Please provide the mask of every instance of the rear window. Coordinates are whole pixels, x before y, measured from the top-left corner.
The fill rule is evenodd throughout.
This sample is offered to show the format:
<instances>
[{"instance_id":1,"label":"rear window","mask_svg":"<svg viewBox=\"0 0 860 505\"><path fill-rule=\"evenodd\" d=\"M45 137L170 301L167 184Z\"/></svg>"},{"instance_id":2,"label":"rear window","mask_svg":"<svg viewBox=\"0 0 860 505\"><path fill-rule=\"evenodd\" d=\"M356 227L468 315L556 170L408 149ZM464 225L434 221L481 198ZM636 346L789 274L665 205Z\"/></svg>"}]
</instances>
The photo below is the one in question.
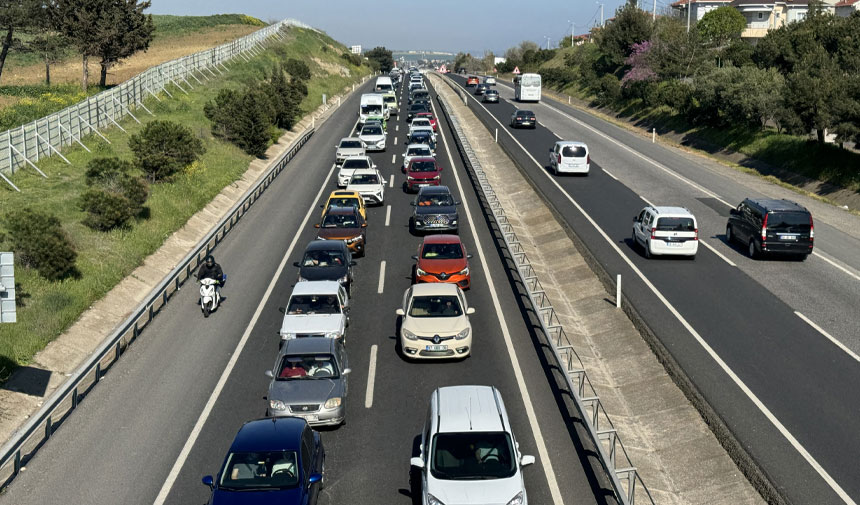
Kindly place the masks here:
<instances>
[{"instance_id":1,"label":"rear window","mask_svg":"<svg viewBox=\"0 0 860 505\"><path fill-rule=\"evenodd\" d=\"M358 140L345 140L341 142L340 147L343 148L360 148L362 147L362 143Z\"/></svg>"},{"instance_id":2,"label":"rear window","mask_svg":"<svg viewBox=\"0 0 860 505\"><path fill-rule=\"evenodd\" d=\"M565 146L562 151L562 157L573 157L580 158L586 156L586 151L585 147L581 146Z\"/></svg>"},{"instance_id":3,"label":"rear window","mask_svg":"<svg viewBox=\"0 0 860 505\"><path fill-rule=\"evenodd\" d=\"M662 217L658 219L656 229L660 231L678 231L680 232L695 231L694 219L687 217Z\"/></svg>"},{"instance_id":4,"label":"rear window","mask_svg":"<svg viewBox=\"0 0 860 505\"><path fill-rule=\"evenodd\" d=\"M810 223L810 217L808 214L800 212L773 212L768 215L767 222L768 228L781 229L791 228L795 230L801 229L808 230Z\"/></svg>"}]
</instances>

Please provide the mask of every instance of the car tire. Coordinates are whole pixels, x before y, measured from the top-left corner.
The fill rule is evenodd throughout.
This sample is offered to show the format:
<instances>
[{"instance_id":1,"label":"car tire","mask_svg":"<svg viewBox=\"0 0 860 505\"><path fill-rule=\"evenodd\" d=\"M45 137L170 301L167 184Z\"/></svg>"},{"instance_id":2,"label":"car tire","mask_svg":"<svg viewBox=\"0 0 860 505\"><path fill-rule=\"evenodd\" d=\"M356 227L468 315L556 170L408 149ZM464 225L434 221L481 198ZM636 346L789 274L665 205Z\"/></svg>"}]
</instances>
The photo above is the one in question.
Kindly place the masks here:
<instances>
[{"instance_id":1,"label":"car tire","mask_svg":"<svg viewBox=\"0 0 860 505\"><path fill-rule=\"evenodd\" d=\"M632 244L634 249L638 247L639 246L635 232L635 229L631 234Z\"/></svg>"},{"instance_id":2,"label":"car tire","mask_svg":"<svg viewBox=\"0 0 860 505\"><path fill-rule=\"evenodd\" d=\"M731 244L732 243L734 239L733 232L731 225L727 225L725 235L727 244Z\"/></svg>"},{"instance_id":3,"label":"car tire","mask_svg":"<svg viewBox=\"0 0 860 505\"><path fill-rule=\"evenodd\" d=\"M750 240L748 246L748 254L751 259L756 259L759 255L756 248L755 244L755 240Z\"/></svg>"},{"instance_id":4,"label":"car tire","mask_svg":"<svg viewBox=\"0 0 860 505\"><path fill-rule=\"evenodd\" d=\"M644 248L644 255L646 259L651 259L652 255L650 249L650 241L646 241L643 246Z\"/></svg>"}]
</instances>

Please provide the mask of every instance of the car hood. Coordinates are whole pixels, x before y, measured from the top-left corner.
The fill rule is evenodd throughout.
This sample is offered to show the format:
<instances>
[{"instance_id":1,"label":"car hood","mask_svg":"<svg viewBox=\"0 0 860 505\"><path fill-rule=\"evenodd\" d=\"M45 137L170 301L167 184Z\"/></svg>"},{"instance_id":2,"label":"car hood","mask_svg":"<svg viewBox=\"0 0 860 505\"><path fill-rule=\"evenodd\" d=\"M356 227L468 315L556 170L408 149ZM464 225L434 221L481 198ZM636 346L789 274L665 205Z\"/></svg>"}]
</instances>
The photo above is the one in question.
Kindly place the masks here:
<instances>
[{"instance_id":1,"label":"car hood","mask_svg":"<svg viewBox=\"0 0 860 505\"><path fill-rule=\"evenodd\" d=\"M318 231L318 236L323 239L336 240L343 240L355 237L361 234L361 228L355 227L357 228L320 228Z\"/></svg>"},{"instance_id":2,"label":"car hood","mask_svg":"<svg viewBox=\"0 0 860 505\"><path fill-rule=\"evenodd\" d=\"M439 215L443 214L448 215L457 214L456 206L433 205L429 206L415 206L415 215ZM415 177L411 173L409 174L417 179L422 177Z\"/></svg>"},{"instance_id":3,"label":"car hood","mask_svg":"<svg viewBox=\"0 0 860 505\"><path fill-rule=\"evenodd\" d=\"M459 259L421 259L419 263L419 268L429 273L440 273L444 272L451 273L456 273L461 271L467 266L467 262L465 258L461 258Z\"/></svg>"},{"instance_id":4,"label":"car hood","mask_svg":"<svg viewBox=\"0 0 860 505\"><path fill-rule=\"evenodd\" d=\"M385 135L361 135L360 134L359 139L365 142L377 142L383 140L385 137Z\"/></svg>"},{"instance_id":5,"label":"car hood","mask_svg":"<svg viewBox=\"0 0 860 505\"><path fill-rule=\"evenodd\" d=\"M441 336L446 336L456 334L470 325L467 316L449 317L427 317L415 318L406 316L403 323L403 327L420 336L432 336L437 334Z\"/></svg>"},{"instance_id":6,"label":"car hood","mask_svg":"<svg viewBox=\"0 0 860 505\"><path fill-rule=\"evenodd\" d=\"M339 394L330 395L336 389L340 390L339 383L341 379L294 379L292 380L272 380L269 387L268 399L282 401L287 404L324 404L330 396L343 396Z\"/></svg>"},{"instance_id":7,"label":"car hood","mask_svg":"<svg viewBox=\"0 0 860 505\"><path fill-rule=\"evenodd\" d=\"M518 492L523 491L522 482L518 473L512 477L504 479L474 480L444 480L428 479L428 492L447 505L506 505Z\"/></svg>"},{"instance_id":8,"label":"car hood","mask_svg":"<svg viewBox=\"0 0 860 505\"><path fill-rule=\"evenodd\" d=\"M336 153L339 156L347 156L364 155L365 151L361 148L339 148Z\"/></svg>"},{"instance_id":9,"label":"car hood","mask_svg":"<svg viewBox=\"0 0 860 505\"><path fill-rule=\"evenodd\" d=\"M355 191L361 193L379 193L382 189L382 184L349 184L345 190L351 191Z\"/></svg>"},{"instance_id":10,"label":"car hood","mask_svg":"<svg viewBox=\"0 0 860 505\"><path fill-rule=\"evenodd\" d=\"M289 314L284 316L281 328L281 333L314 333L337 332L342 331L344 324L344 316L340 314L289 315Z\"/></svg>"},{"instance_id":11,"label":"car hood","mask_svg":"<svg viewBox=\"0 0 860 505\"><path fill-rule=\"evenodd\" d=\"M217 490L213 493L210 505L268 505L274 503L302 503L302 498L303 492L300 486L293 488L281 490L235 492L231 491Z\"/></svg>"},{"instance_id":12,"label":"car hood","mask_svg":"<svg viewBox=\"0 0 860 505\"><path fill-rule=\"evenodd\" d=\"M307 281L331 280L335 281L340 279L348 273L348 267L344 265L345 266L309 267L301 267L300 272L300 276Z\"/></svg>"}]
</instances>

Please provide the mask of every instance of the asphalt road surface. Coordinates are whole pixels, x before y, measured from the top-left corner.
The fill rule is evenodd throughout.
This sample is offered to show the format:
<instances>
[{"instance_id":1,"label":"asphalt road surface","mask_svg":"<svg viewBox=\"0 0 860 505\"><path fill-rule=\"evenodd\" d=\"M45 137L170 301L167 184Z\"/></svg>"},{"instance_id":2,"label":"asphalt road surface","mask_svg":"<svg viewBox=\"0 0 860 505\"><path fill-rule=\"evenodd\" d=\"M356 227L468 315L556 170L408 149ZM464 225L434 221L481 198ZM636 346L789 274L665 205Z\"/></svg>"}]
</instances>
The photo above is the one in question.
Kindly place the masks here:
<instances>
[{"instance_id":1,"label":"asphalt road surface","mask_svg":"<svg viewBox=\"0 0 860 505\"><path fill-rule=\"evenodd\" d=\"M209 493L200 477L216 473L240 424L264 415L267 376L278 350L279 306L284 305L298 272L291 264L300 259L305 244L314 239L322 201L335 186L334 145L353 131L358 107L357 92L323 125L214 253L229 277L223 306L207 320L199 311L196 286L188 283L32 460L0 498L0 504L204 504ZM445 168L442 179L462 201L460 234L471 254L472 288L465 295L477 312L471 318L474 334L472 357L461 362L408 363L396 352L395 312L410 281L413 254L421 240L408 232L411 196L403 193L400 166L407 131L404 114L388 123L388 151L372 155L384 176L394 181L386 190L384 206L369 209L367 256L357 262L347 346L351 369L346 426L322 432L327 456L327 485L320 503L421 503L409 481L409 463L432 390L447 384L492 384L500 389L523 453L537 456L537 464L524 470L527 490L532 503L579 504L605 503L605 476L598 471L590 446L580 440L581 427L569 413L562 394L549 380L540 338L501 250L497 247L456 151L450 152L451 133L442 117L437 158ZM370 354L377 355L373 374Z\"/></svg>"},{"instance_id":2,"label":"asphalt road surface","mask_svg":"<svg viewBox=\"0 0 860 505\"><path fill-rule=\"evenodd\" d=\"M610 275L622 274L625 296L760 467L790 501L800 504L853 503L860 498L860 474L855 467L860 448L860 394L858 390L860 339L858 240L823 221L816 221L816 254L803 263L776 259L754 261L724 240L727 211L747 196L762 196L734 179L697 165L693 157L650 142L585 113L554 102L519 104L513 101L513 89L501 83L497 87L503 99L497 104L480 104L475 96L467 101L491 132L496 128L501 143ZM695 261L676 259L646 259L631 240L632 219L646 204L687 206L697 216L701 246ZM549 149L561 138L588 142L592 167L589 176L554 176L547 170ZM534 130L511 130L510 116L516 108L535 110L540 125ZM452 77L466 93L464 77Z\"/></svg>"}]
</instances>

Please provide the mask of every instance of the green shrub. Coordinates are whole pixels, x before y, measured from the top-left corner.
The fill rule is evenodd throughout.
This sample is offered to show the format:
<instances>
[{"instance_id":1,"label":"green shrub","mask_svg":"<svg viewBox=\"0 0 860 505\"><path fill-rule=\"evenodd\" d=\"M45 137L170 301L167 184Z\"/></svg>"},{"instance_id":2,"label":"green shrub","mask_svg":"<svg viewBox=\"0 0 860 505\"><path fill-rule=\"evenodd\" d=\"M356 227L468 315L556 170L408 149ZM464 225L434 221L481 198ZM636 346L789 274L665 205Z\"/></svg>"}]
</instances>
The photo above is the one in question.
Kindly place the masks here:
<instances>
[{"instance_id":1,"label":"green shrub","mask_svg":"<svg viewBox=\"0 0 860 505\"><path fill-rule=\"evenodd\" d=\"M311 72L309 66L304 62L294 58L289 58L285 64L285 70L294 78L304 80L309 80L311 77Z\"/></svg>"},{"instance_id":2,"label":"green shrub","mask_svg":"<svg viewBox=\"0 0 860 505\"><path fill-rule=\"evenodd\" d=\"M53 281L61 280L67 277L79 275L75 263L77 254L68 236L63 229L58 218L50 214L28 208L23 208L9 213L6 218L7 237L13 249L22 265L35 268L43 278Z\"/></svg>"},{"instance_id":3,"label":"green shrub","mask_svg":"<svg viewBox=\"0 0 860 505\"><path fill-rule=\"evenodd\" d=\"M360 55L355 54L347 52L343 52L340 57L349 63L354 66L361 66L362 62L362 59Z\"/></svg>"},{"instance_id":4,"label":"green shrub","mask_svg":"<svg viewBox=\"0 0 860 505\"><path fill-rule=\"evenodd\" d=\"M598 88L596 100L599 105L609 105L618 101L621 97L621 88L620 81L614 74L605 74L600 79L598 83Z\"/></svg>"},{"instance_id":5,"label":"green shrub","mask_svg":"<svg viewBox=\"0 0 860 505\"><path fill-rule=\"evenodd\" d=\"M198 159L204 152L202 141L194 135L191 129L181 124L169 121L155 120L146 125L138 134L133 134L129 140L129 147L135 155L137 164L149 178L153 182L166 181Z\"/></svg>"},{"instance_id":6,"label":"green shrub","mask_svg":"<svg viewBox=\"0 0 860 505\"><path fill-rule=\"evenodd\" d=\"M117 157L102 157L93 159L87 164L87 170L85 174L86 180L86 184L91 186L95 184L107 184L115 180L122 175L127 174L134 169L133 164L129 161L121 159Z\"/></svg>"},{"instance_id":7,"label":"green shrub","mask_svg":"<svg viewBox=\"0 0 860 505\"><path fill-rule=\"evenodd\" d=\"M93 229L105 231L126 225L143 210L143 205L148 197L148 188L143 180L130 174L134 167L130 162L115 158L96 158L89 163L85 181L91 187L81 195L80 202L81 209L87 212L87 217L83 220L84 224Z\"/></svg>"}]
</instances>

